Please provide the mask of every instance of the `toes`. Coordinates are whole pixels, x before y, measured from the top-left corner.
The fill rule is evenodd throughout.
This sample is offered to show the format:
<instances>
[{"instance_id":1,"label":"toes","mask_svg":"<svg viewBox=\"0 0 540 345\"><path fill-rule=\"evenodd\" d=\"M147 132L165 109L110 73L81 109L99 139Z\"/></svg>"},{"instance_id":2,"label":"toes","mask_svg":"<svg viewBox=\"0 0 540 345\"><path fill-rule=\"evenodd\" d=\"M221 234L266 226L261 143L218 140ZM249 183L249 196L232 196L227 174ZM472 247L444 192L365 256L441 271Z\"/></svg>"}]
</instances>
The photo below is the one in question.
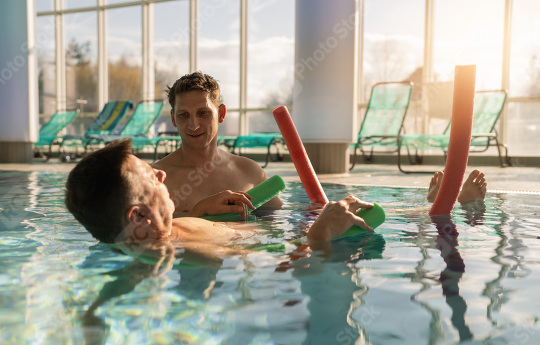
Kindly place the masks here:
<instances>
[{"instance_id":1,"label":"toes","mask_svg":"<svg viewBox=\"0 0 540 345\"><path fill-rule=\"evenodd\" d=\"M442 180L444 173L441 171L440 171L435 174L436 176L436 181L439 186L442 181Z\"/></svg>"},{"instance_id":2,"label":"toes","mask_svg":"<svg viewBox=\"0 0 540 345\"><path fill-rule=\"evenodd\" d=\"M436 178L435 176L431 178L430 185L429 187L431 188L432 187L436 184Z\"/></svg>"},{"instance_id":3,"label":"toes","mask_svg":"<svg viewBox=\"0 0 540 345\"><path fill-rule=\"evenodd\" d=\"M435 173L431 179L430 184L430 188L440 183L442 179L442 174L444 173L441 171L439 171Z\"/></svg>"},{"instance_id":4,"label":"toes","mask_svg":"<svg viewBox=\"0 0 540 345\"><path fill-rule=\"evenodd\" d=\"M476 176L476 180L483 179L485 179L485 174L482 172L481 172Z\"/></svg>"},{"instance_id":5,"label":"toes","mask_svg":"<svg viewBox=\"0 0 540 345\"><path fill-rule=\"evenodd\" d=\"M484 182L482 185L481 189L481 193L483 197L485 197L487 190L487 183Z\"/></svg>"},{"instance_id":6,"label":"toes","mask_svg":"<svg viewBox=\"0 0 540 345\"><path fill-rule=\"evenodd\" d=\"M482 174L478 169L474 169L469 175L467 179L467 182L474 182L475 178L476 180L480 174Z\"/></svg>"}]
</instances>

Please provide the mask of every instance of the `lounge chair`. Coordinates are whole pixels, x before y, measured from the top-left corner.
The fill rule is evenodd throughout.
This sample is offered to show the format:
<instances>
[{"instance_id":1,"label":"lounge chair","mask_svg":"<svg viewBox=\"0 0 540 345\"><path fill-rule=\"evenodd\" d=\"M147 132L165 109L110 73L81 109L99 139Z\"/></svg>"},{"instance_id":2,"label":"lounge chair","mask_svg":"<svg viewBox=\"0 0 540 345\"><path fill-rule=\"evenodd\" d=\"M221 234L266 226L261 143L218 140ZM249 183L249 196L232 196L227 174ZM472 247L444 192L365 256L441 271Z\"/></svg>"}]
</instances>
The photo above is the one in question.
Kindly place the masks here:
<instances>
[{"instance_id":1,"label":"lounge chair","mask_svg":"<svg viewBox=\"0 0 540 345\"><path fill-rule=\"evenodd\" d=\"M498 137L498 133L495 127L498 120L503 110L508 93L504 90L489 91L477 91L475 95L473 115L473 123L471 135L470 152L484 152L491 146L495 146L498 151L500 166L502 167L511 165L511 159L508 155L508 149L505 144L501 143ZM398 153L398 167L403 173L415 172L419 171L403 171L401 164L401 148L406 148L409 161L412 165L422 163L422 157L418 152L425 149L436 148L442 149L446 158L448 148L450 135L451 123L449 123L446 128L443 134L435 135L411 135L407 134L402 136ZM412 150L415 151L414 155L410 155ZM504 158L502 151L504 149Z\"/></svg>"},{"instance_id":2,"label":"lounge chair","mask_svg":"<svg viewBox=\"0 0 540 345\"><path fill-rule=\"evenodd\" d=\"M61 138L57 135L74 120L80 111L78 110L66 110L58 111L40 128L39 135L39 140L34 144L35 156L41 157L47 159L51 158L52 152L52 146ZM48 146L48 153L46 154L42 149Z\"/></svg>"},{"instance_id":3,"label":"lounge chair","mask_svg":"<svg viewBox=\"0 0 540 345\"><path fill-rule=\"evenodd\" d=\"M150 138L146 137L152 125L156 122L160 115L164 104L162 100L147 100L138 102L128 122L120 129L119 129L117 134L107 135L91 135L90 138L89 145L100 144L106 144L118 140L129 138L134 138L134 142L132 148L136 151L150 145L155 145L154 138Z\"/></svg>"},{"instance_id":4,"label":"lounge chair","mask_svg":"<svg viewBox=\"0 0 540 345\"><path fill-rule=\"evenodd\" d=\"M366 163L371 163L373 154L374 147L378 146L387 147L395 147L394 153L399 148L399 141L403 131L403 125L404 121L412 95L413 83L408 81L402 82L383 82L375 84L372 88L369 102L358 134L356 143L351 144L354 153L350 170L354 168L359 149ZM371 147L371 152L367 156L363 147Z\"/></svg>"},{"instance_id":5,"label":"lounge chair","mask_svg":"<svg viewBox=\"0 0 540 345\"><path fill-rule=\"evenodd\" d=\"M131 101L111 101L106 103L101 111L91 124L86 132L83 136L71 136L67 135L62 137L58 144L59 146L59 152L62 151L61 156L67 157L68 155L64 150L65 147L73 147L86 149L86 148L90 141L92 136L108 135L112 134L116 127L123 119L128 109L132 109L133 105Z\"/></svg>"},{"instance_id":6,"label":"lounge chair","mask_svg":"<svg viewBox=\"0 0 540 345\"><path fill-rule=\"evenodd\" d=\"M265 168L268 164L271 158L271 148L275 146L277 154L277 160L282 160L282 155L279 151L278 144L283 144L284 142L280 133L251 133L250 135L236 136L238 137L230 136L221 137L217 145L222 145L227 147L231 153L241 155L242 153L242 149L249 148L263 148L267 150L265 164L261 167Z\"/></svg>"},{"instance_id":7,"label":"lounge chair","mask_svg":"<svg viewBox=\"0 0 540 345\"><path fill-rule=\"evenodd\" d=\"M182 140L178 133L168 132L161 132L155 137L150 138L148 137L132 137L132 148L137 151L143 149L147 147L151 147L154 151L154 161L158 160L158 152L160 147L169 147L169 150L164 154L167 154L179 148L181 144Z\"/></svg>"}]
</instances>

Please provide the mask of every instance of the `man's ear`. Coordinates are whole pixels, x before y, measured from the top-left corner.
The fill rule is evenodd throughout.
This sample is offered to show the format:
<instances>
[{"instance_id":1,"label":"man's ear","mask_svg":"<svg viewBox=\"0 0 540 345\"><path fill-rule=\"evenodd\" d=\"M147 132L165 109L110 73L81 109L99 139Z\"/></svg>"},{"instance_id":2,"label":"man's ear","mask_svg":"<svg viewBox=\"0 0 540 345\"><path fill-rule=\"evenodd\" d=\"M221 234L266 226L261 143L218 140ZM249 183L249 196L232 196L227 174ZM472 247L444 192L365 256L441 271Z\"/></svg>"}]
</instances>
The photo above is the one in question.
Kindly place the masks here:
<instances>
[{"instance_id":1,"label":"man's ear","mask_svg":"<svg viewBox=\"0 0 540 345\"><path fill-rule=\"evenodd\" d=\"M147 225L151 223L150 219L148 217L148 212L147 208L143 205L137 205L135 206L131 206L127 211L127 217L128 223L139 226Z\"/></svg>"},{"instance_id":2,"label":"man's ear","mask_svg":"<svg viewBox=\"0 0 540 345\"><path fill-rule=\"evenodd\" d=\"M226 106L223 104L221 104L218 109L219 119L218 118L219 123L221 123L223 122L226 115Z\"/></svg>"},{"instance_id":3,"label":"man's ear","mask_svg":"<svg viewBox=\"0 0 540 345\"><path fill-rule=\"evenodd\" d=\"M174 114L174 110L172 108L170 112L171 118L171 120L174 127L177 127L175 120Z\"/></svg>"},{"instance_id":4,"label":"man's ear","mask_svg":"<svg viewBox=\"0 0 540 345\"><path fill-rule=\"evenodd\" d=\"M126 214L127 218L127 224L125 228L124 236L126 240L131 241L146 241L155 237L153 230L150 226L152 222L149 216L149 210L143 205L141 206L131 206L128 210Z\"/></svg>"}]
</instances>

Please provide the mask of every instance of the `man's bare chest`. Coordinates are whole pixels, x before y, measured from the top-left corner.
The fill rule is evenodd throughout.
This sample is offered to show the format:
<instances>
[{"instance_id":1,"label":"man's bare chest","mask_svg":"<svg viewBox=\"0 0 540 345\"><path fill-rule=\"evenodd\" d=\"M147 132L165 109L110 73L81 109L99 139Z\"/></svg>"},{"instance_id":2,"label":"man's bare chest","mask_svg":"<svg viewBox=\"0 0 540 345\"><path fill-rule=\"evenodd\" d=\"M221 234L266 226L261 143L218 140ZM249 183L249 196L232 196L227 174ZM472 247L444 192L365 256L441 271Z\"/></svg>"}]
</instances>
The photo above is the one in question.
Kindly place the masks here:
<instances>
[{"instance_id":1,"label":"man's bare chest","mask_svg":"<svg viewBox=\"0 0 540 345\"><path fill-rule=\"evenodd\" d=\"M176 212L183 212L191 210L196 203L207 197L227 189L234 191L245 191L251 187L251 184L245 180L240 172L233 172L225 170L219 171L207 171L203 169L186 169L173 173L167 173L167 178L165 182L169 190L170 195L176 206Z\"/></svg>"}]
</instances>

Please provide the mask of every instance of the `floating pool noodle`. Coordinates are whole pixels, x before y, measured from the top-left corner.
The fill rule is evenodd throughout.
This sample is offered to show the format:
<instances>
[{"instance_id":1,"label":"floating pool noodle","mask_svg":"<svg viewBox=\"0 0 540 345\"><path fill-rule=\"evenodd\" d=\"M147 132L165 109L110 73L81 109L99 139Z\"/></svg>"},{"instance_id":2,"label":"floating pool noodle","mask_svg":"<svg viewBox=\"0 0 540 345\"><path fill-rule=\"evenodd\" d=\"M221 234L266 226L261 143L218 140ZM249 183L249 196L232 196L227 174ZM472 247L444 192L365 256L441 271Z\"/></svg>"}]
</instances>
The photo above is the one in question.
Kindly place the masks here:
<instances>
[{"instance_id":1,"label":"floating pool noodle","mask_svg":"<svg viewBox=\"0 0 540 345\"><path fill-rule=\"evenodd\" d=\"M272 199L277 196L286 189L286 185L282 178L278 175L274 175L246 192L246 193L252 197L251 202L256 209L263 205ZM237 213L224 213L226 214L214 215L208 215L201 218L214 221L221 220L240 220L240 215ZM248 212L251 212L251 209L248 209Z\"/></svg>"},{"instance_id":2,"label":"floating pool noodle","mask_svg":"<svg viewBox=\"0 0 540 345\"><path fill-rule=\"evenodd\" d=\"M357 210L356 215L364 219L367 224L374 229L384 223L385 219L385 213L381 206L376 203L375 202L373 208L367 209L364 208ZM340 236L336 238L340 238L352 236L362 233L372 233L359 227L359 226L354 225Z\"/></svg>"},{"instance_id":3,"label":"floating pool noodle","mask_svg":"<svg viewBox=\"0 0 540 345\"><path fill-rule=\"evenodd\" d=\"M288 110L285 106L281 106L273 110L274 117L282 135L298 174L310 200L312 203L324 205L328 203L328 200L316 175L308 156Z\"/></svg>"},{"instance_id":4,"label":"floating pool noodle","mask_svg":"<svg viewBox=\"0 0 540 345\"><path fill-rule=\"evenodd\" d=\"M450 214L457 199L463 179L467 165L470 146L473 117L475 87L476 65L470 65L466 66L455 66L455 72L451 126L448 153L443 177L439 191L429 213L431 215L437 215Z\"/></svg>"}]
</instances>

